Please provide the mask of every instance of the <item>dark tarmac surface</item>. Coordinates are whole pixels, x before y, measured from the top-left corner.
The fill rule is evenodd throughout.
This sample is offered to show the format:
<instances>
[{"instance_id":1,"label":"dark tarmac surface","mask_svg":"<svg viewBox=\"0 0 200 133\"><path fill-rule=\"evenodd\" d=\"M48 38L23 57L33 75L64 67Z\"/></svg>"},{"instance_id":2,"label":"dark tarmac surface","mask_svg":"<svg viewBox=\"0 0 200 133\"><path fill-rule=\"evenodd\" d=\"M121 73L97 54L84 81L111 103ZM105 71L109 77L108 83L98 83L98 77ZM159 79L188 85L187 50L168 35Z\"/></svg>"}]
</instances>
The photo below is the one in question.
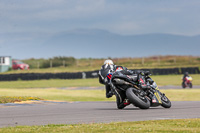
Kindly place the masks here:
<instances>
[{"instance_id":1,"label":"dark tarmac surface","mask_svg":"<svg viewBox=\"0 0 200 133\"><path fill-rule=\"evenodd\" d=\"M92 123L102 123L132 121L157 120L170 119L175 119L196 118L200 118L200 101L179 101L181 102L175 101L177 102L172 102L172 106L170 109L166 109L160 106L151 108L146 110L142 110L131 105L122 110L117 110L115 102L76 102L72 103L62 102L49 102L37 104L26 104L26 106L23 104L17 106L13 104L7 104L5 107L4 105L0 107L0 127L16 126L21 125L35 125L58 124L69 124Z\"/></svg>"}]
</instances>

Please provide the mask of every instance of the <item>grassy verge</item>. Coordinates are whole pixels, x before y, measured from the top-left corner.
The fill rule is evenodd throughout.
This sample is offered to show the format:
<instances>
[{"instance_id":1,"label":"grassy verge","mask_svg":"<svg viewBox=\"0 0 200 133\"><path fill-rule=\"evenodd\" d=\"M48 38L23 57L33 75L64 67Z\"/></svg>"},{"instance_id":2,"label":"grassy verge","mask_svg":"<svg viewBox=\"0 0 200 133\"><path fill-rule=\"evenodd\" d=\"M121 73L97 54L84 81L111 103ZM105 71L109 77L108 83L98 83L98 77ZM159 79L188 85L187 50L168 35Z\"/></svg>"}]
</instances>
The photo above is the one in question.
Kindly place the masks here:
<instances>
[{"instance_id":1,"label":"grassy verge","mask_svg":"<svg viewBox=\"0 0 200 133\"><path fill-rule=\"evenodd\" d=\"M50 89L0 89L0 95L3 96L29 96L38 97L42 98L46 100L54 100L73 101L115 101L115 96L109 99L105 98L105 90L70 90ZM171 90L161 90L161 92L165 93L168 98L172 101L200 101L200 89L187 89L173 90L169 89Z\"/></svg>"},{"instance_id":2,"label":"grassy verge","mask_svg":"<svg viewBox=\"0 0 200 133\"><path fill-rule=\"evenodd\" d=\"M41 132L45 133L50 132L55 132L53 133L59 132L82 133L98 132L111 133L131 133L135 132L139 133L150 132L156 133L154 132L171 133L176 132L180 133L187 132L187 133L200 132L200 119L179 119L177 120L158 120L148 121L128 122L120 122L110 123L90 124L83 124L63 125L56 125L36 126L22 126L12 127L2 128L1 127L0 132L7 133L23 133L30 132L28 133Z\"/></svg>"},{"instance_id":3,"label":"grassy verge","mask_svg":"<svg viewBox=\"0 0 200 133\"><path fill-rule=\"evenodd\" d=\"M54 100L75 101L108 101L106 100L114 101L115 99L114 97L110 99L106 99L105 96L105 90L72 90L50 89L34 89L37 88L49 88L70 87L86 87L90 86L91 87L104 86L100 84L99 83L97 78L94 79L87 79L65 80L57 79L45 80L23 81L22 81L0 82L0 96L13 96L11 97L18 96L27 96L40 97L47 100ZM170 99L172 101L193 101L200 100L200 96L199 98L200 93L199 89L186 89L182 90L162 90ZM159 86L166 85L180 85L182 75L165 75L161 76L152 76L152 78L156 81ZM193 78L193 84L196 85L200 85L200 75L191 75Z\"/></svg>"},{"instance_id":4,"label":"grassy verge","mask_svg":"<svg viewBox=\"0 0 200 133\"><path fill-rule=\"evenodd\" d=\"M106 99L105 96L105 90L69 90L51 89L0 89L0 94L3 96L30 96L30 95L34 97L40 97L46 100L54 100L71 101L105 101L109 100L114 101L114 98L110 99Z\"/></svg>"},{"instance_id":5,"label":"grassy verge","mask_svg":"<svg viewBox=\"0 0 200 133\"><path fill-rule=\"evenodd\" d=\"M169 85L176 85L181 86L182 80L183 75L158 75L154 76L154 75L150 77L160 86ZM193 78L193 82L192 80L193 85L200 85L200 74L192 74L190 76Z\"/></svg>"},{"instance_id":6,"label":"grassy verge","mask_svg":"<svg viewBox=\"0 0 200 133\"><path fill-rule=\"evenodd\" d=\"M6 81L0 82L0 88L50 88L55 87L53 88L60 87L91 87L104 86L99 83L97 78L93 79L82 79L68 80L58 79L42 80L25 81L19 80L21 81Z\"/></svg>"},{"instance_id":7,"label":"grassy verge","mask_svg":"<svg viewBox=\"0 0 200 133\"><path fill-rule=\"evenodd\" d=\"M98 78L93 78L95 79L84 79L66 80L58 79L42 80L24 81L18 80L20 81L1 81L0 84L0 88L50 88L55 87L53 88L60 87L94 87L103 86L103 85L99 83ZM151 76L154 81L160 86L167 85L181 85L182 79L181 81L182 75L160 75L158 76ZM193 85L200 85L200 75L198 74L194 74L192 75L191 75L193 79Z\"/></svg>"},{"instance_id":8,"label":"grassy verge","mask_svg":"<svg viewBox=\"0 0 200 133\"><path fill-rule=\"evenodd\" d=\"M31 100L42 100L42 99L37 97L23 96L0 96L0 103L11 103L24 101Z\"/></svg>"}]
</instances>

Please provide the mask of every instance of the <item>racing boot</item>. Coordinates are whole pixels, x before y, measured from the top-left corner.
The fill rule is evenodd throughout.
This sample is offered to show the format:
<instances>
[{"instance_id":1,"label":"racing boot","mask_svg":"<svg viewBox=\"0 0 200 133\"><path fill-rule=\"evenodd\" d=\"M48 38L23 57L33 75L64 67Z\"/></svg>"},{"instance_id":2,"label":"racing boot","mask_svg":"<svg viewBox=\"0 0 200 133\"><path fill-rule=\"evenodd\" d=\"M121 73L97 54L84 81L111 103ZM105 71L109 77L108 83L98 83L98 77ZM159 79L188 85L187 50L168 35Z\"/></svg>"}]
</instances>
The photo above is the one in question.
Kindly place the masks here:
<instances>
[{"instance_id":1,"label":"racing boot","mask_svg":"<svg viewBox=\"0 0 200 133\"><path fill-rule=\"evenodd\" d=\"M109 98L113 96L113 94L110 90L106 95L106 98Z\"/></svg>"},{"instance_id":2,"label":"racing boot","mask_svg":"<svg viewBox=\"0 0 200 133\"><path fill-rule=\"evenodd\" d=\"M106 85L106 98L109 98L113 96L113 91L111 89L110 85Z\"/></svg>"},{"instance_id":3,"label":"racing boot","mask_svg":"<svg viewBox=\"0 0 200 133\"><path fill-rule=\"evenodd\" d=\"M130 101L127 99L126 98L123 102L118 105L118 109L122 109L127 106L130 105Z\"/></svg>"}]
</instances>

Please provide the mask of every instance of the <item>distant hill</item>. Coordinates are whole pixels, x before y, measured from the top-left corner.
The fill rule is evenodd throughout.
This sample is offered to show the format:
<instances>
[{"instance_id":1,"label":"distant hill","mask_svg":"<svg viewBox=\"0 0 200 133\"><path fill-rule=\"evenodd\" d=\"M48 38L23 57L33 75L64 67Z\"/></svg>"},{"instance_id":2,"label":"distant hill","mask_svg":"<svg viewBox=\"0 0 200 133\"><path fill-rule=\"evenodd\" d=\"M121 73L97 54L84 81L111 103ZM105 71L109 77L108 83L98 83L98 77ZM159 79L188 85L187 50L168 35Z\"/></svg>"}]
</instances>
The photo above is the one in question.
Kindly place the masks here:
<instances>
[{"instance_id":1,"label":"distant hill","mask_svg":"<svg viewBox=\"0 0 200 133\"><path fill-rule=\"evenodd\" d=\"M87 58L92 57L90 58L123 57L138 57L158 55L187 55L200 56L200 35L196 36L188 36L165 34L153 34L133 35L129 35L125 36L111 33L107 31L101 30L90 30L81 29L77 30L59 33L55 34L42 34L42 35L34 33L30 34L22 33L20 34L4 35L4 38L0 37L1 40L7 40L0 43L0 51L1 55L9 55L14 56L21 59L34 57L35 58L46 58L56 56L72 56L76 58L81 58L85 57ZM19 39L23 37L25 39ZM7 37L10 36L10 38Z\"/></svg>"}]
</instances>

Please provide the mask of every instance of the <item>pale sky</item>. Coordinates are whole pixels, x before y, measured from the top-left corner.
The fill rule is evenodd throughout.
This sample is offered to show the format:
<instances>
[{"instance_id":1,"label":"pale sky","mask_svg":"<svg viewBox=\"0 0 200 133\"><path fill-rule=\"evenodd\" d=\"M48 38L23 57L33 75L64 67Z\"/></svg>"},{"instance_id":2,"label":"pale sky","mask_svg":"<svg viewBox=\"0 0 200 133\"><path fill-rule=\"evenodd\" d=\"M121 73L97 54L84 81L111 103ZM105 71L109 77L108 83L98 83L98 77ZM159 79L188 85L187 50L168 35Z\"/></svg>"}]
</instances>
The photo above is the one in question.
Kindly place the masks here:
<instances>
[{"instance_id":1,"label":"pale sky","mask_svg":"<svg viewBox=\"0 0 200 133\"><path fill-rule=\"evenodd\" d=\"M106 30L110 32L119 34L124 35L132 35L154 33L167 33L172 34L187 35L191 36L195 35L200 34L200 0L0 0L0 33L15 32L29 32L48 33L52 33L72 30L81 28L88 29L99 29Z\"/></svg>"},{"instance_id":2,"label":"pale sky","mask_svg":"<svg viewBox=\"0 0 200 133\"><path fill-rule=\"evenodd\" d=\"M0 56L8 55L19 59L34 57L32 58L59 56L71 56L79 58L84 57L127 57L131 56L127 54L115 55L116 53L111 53L108 55L104 55L96 51L98 48L98 40L95 42L91 42L92 47L89 50L95 53L87 52L78 52L76 53L72 52L73 46L69 44L73 41L73 45L78 48L82 48L82 42L76 42L77 39L71 40L71 42L62 38L67 47L63 53L55 53L46 51L45 53L39 48L48 46L48 41L58 35L63 35L60 33L72 33L78 31L83 31L79 29L94 31L105 31L116 35L125 36L148 34L157 33L177 35L190 36L192 42L194 38L195 40L193 43L192 48L188 49L188 45L184 47L172 40L170 43L175 45L176 49L171 49L165 50L164 46L159 46L162 55L173 54L182 55L186 54L193 55L199 55L199 51L200 43L197 35L200 35L200 0L0 0ZM146 56L155 55L156 51L150 51L133 55L132 56ZM140 45L129 42L125 45ZM115 45L115 40L109 40L113 43L110 45ZM44 55L34 54L40 51ZM105 45L110 43L108 42L102 42ZM143 45L148 45L152 42L148 42ZM121 42L123 46L125 42ZM154 47L158 47L156 44ZM58 49L56 47L52 49ZM190 46L190 41L188 43Z\"/></svg>"}]
</instances>

